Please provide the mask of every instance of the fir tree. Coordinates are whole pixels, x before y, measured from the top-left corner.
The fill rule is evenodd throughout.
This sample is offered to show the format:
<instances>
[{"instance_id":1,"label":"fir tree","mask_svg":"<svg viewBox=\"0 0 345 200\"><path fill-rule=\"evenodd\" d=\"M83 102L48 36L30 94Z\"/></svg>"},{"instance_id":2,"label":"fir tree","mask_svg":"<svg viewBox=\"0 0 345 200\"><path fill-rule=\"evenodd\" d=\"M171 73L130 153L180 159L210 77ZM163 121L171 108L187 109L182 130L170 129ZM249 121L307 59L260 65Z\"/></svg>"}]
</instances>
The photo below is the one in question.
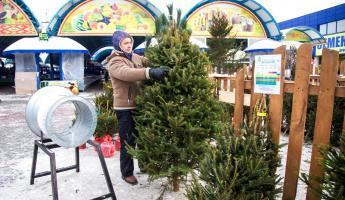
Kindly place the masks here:
<instances>
[{"instance_id":1,"label":"fir tree","mask_svg":"<svg viewBox=\"0 0 345 200\"><path fill-rule=\"evenodd\" d=\"M277 183L282 180L275 175L275 169L279 162L276 153L277 148L271 140L269 132L264 131L254 134L253 129L247 128L243 128L241 137L235 136L232 130L216 138L216 145L210 145L206 154L200 164L199 169L193 176L191 184L187 189L187 197L191 200L225 200L236 199L247 200L274 199L281 189L276 187Z\"/></svg>"},{"instance_id":2,"label":"fir tree","mask_svg":"<svg viewBox=\"0 0 345 200\"><path fill-rule=\"evenodd\" d=\"M106 82L104 82L102 88L102 92L96 95L95 100L94 100L98 113L100 113L108 111L108 110L112 111L113 103L113 89L110 81Z\"/></svg>"},{"instance_id":3,"label":"fir tree","mask_svg":"<svg viewBox=\"0 0 345 200\"><path fill-rule=\"evenodd\" d=\"M303 173L301 178L303 182L312 187L310 181L317 181L320 185L320 189L312 188L316 194L320 195L321 199L330 200L345 200L345 133L343 133L341 139L340 144L340 148L333 147L329 147L321 150L322 160L319 160L324 173L324 177L311 177L304 173Z\"/></svg>"},{"instance_id":4,"label":"fir tree","mask_svg":"<svg viewBox=\"0 0 345 200\"><path fill-rule=\"evenodd\" d=\"M172 22L169 26L163 33L157 35L158 45L148 49L145 55L150 61L152 66L164 66L169 69L169 75L162 81L158 82L146 81L142 89L142 94L136 98L138 113L135 119L137 123L136 126L139 133L137 141L139 149L129 149L129 152L137 158L142 165L141 169L145 170L149 175L149 180L166 177L173 186L174 191L179 191L179 183L192 169L196 167L207 143L206 141L216 133L223 127L220 121L222 114L221 106L212 93L214 87L208 80L207 68L209 64L207 56L196 46L189 42L190 34L187 30L176 27L176 23Z\"/></svg>"},{"instance_id":5,"label":"fir tree","mask_svg":"<svg viewBox=\"0 0 345 200\"><path fill-rule=\"evenodd\" d=\"M277 166L281 163L277 154L278 150L278 146L273 143L269 126L269 116L263 116L253 115L248 128L246 123L244 123L240 136L235 135L233 129L228 129L228 131L216 137L215 141L208 148L207 152L199 166L199 169L194 173L192 182L187 191L187 197L191 200L212 200L235 199L247 200L274 199L281 189L275 186L282 179L275 175ZM267 105L266 98L265 94L256 104L254 110L255 113L267 113Z\"/></svg>"},{"instance_id":6,"label":"fir tree","mask_svg":"<svg viewBox=\"0 0 345 200\"><path fill-rule=\"evenodd\" d=\"M114 136L115 134L118 130L118 124L115 113L113 110L113 91L112 86L110 81L103 83L103 91L96 96L94 101L96 106L97 112L97 124L96 129L94 135L94 137L102 137L108 134Z\"/></svg>"},{"instance_id":7,"label":"fir tree","mask_svg":"<svg viewBox=\"0 0 345 200\"><path fill-rule=\"evenodd\" d=\"M236 41L236 36L231 34L233 27L231 26L229 21L224 13L219 11L213 14L211 24L209 28L209 32L213 38L208 39L207 43L209 47L208 51L208 55L213 66L213 67L217 67L218 72L222 68L228 71L228 72L232 72L236 71L240 64L240 61L235 58L236 53L242 48L242 44L239 45Z\"/></svg>"}]
</instances>

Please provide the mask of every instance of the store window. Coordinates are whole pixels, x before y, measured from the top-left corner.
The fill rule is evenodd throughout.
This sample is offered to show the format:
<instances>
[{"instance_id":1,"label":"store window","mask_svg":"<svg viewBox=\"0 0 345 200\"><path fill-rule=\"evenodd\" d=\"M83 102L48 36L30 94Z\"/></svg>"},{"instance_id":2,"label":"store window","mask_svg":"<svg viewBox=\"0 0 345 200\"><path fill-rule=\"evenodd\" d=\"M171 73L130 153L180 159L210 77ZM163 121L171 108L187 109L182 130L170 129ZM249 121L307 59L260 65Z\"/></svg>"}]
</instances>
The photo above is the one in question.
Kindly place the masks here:
<instances>
[{"instance_id":1,"label":"store window","mask_svg":"<svg viewBox=\"0 0 345 200\"><path fill-rule=\"evenodd\" d=\"M337 33L345 32L345 19L341 19L343 20L340 20L332 22L325 24L320 24L319 27L319 32L323 35L327 35Z\"/></svg>"},{"instance_id":2,"label":"store window","mask_svg":"<svg viewBox=\"0 0 345 200\"><path fill-rule=\"evenodd\" d=\"M337 30L338 34L340 32L345 32L345 19L337 21Z\"/></svg>"},{"instance_id":3,"label":"store window","mask_svg":"<svg viewBox=\"0 0 345 200\"><path fill-rule=\"evenodd\" d=\"M326 35L327 33L327 24L323 24L321 25L320 26L320 32L322 35Z\"/></svg>"},{"instance_id":4,"label":"store window","mask_svg":"<svg viewBox=\"0 0 345 200\"><path fill-rule=\"evenodd\" d=\"M332 34L336 33L336 22L331 22L327 24L327 34Z\"/></svg>"}]
</instances>

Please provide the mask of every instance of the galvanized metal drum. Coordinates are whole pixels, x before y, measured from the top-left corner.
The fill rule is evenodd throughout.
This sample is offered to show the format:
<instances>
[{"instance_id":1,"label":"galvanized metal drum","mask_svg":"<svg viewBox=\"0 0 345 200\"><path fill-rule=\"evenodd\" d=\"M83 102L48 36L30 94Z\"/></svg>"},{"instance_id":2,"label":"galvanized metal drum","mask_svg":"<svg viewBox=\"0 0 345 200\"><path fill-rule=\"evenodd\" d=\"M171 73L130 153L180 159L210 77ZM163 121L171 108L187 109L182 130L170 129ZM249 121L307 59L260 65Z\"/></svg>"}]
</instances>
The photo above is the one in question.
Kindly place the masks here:
<instances>
[{"instance_id":1,"label":"galvanized metal drum","mask_svg":"<svg viewBox=\"0 0 345 200\"><path fill-rule=\"evenodd\" d=\"M93 134L95 130L97 122L97 116L95 106L85 99L79 96L75 96L71 91L63 87L55 86L48 86L37 91L30 99L26 108L26 121L32 132L38 136L41 136L41 132L43 133L45 138L50 138L57 144L60 146L69 148L78 146L86 142ZM55 121L57 115L60 121ZM73 123L68 124L68 120ZM62 127L66 127L62 130L60 128ZM71 114L71 107L73 107Z\"/></svg>"}]
</instances>

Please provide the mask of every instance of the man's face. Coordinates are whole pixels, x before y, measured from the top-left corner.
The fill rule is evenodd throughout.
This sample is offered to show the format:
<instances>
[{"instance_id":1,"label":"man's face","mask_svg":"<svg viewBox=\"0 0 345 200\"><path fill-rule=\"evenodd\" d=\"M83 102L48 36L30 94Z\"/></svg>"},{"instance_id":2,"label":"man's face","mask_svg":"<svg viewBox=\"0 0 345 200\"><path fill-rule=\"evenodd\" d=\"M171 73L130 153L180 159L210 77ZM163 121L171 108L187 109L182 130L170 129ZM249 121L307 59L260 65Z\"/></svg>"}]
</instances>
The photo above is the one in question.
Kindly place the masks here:
<instances>
[{"instance_id":1,"label":"man's face","mask_svg":"<svg viewBox=\"0 0 345 200\"><path fill-rule=\"evenodd\" d=\"M131 53L132 51L132 40L130 38L127 38L123 39L120 43L120 47L123 51L127 53Z\"/></svg>"}]
</instances>

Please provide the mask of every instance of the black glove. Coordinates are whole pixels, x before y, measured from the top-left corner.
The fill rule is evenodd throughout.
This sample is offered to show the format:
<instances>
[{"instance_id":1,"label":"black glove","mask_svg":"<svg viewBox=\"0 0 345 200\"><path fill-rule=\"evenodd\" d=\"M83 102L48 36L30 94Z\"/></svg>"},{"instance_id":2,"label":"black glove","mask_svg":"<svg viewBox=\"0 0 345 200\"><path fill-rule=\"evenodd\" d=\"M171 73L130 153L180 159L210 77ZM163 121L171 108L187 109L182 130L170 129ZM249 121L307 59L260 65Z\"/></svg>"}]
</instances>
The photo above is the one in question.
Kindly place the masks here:
<instances>
[{"instance_id":1,"label":"black glove","mask_svg":"<svg viewBox=\"0 0 345 200\"><path fill-rule=\"evenodd\" d=\"M164 68L151 68L149 71L149 77L153 79L154 80L161 80L166 76L167 76L169 70Z\"/></svg>"}]
</instances>

